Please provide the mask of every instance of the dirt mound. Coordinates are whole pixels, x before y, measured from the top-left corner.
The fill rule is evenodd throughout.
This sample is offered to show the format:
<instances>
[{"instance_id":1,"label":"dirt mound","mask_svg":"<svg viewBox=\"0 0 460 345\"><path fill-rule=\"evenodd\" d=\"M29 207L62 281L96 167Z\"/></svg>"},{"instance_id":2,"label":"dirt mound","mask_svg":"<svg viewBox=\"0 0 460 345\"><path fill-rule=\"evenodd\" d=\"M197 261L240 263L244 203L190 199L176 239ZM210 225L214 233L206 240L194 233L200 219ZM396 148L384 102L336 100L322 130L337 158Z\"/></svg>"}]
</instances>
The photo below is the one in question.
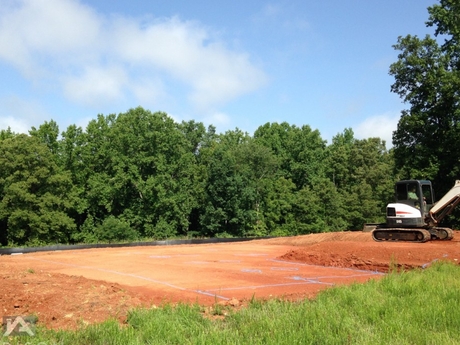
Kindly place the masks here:
<instances>
[{"instance_id":1,"label":"dirt mound","mask_svg":"<svg viewBox=\"0 0 460 345\"><path fill-rule=\"evenodd\" d=\"M452 241L432 241L425 243L387 242L377 242L373 241L369 232L347 232L309 235L292 238L267 240L274 245L278 240L283 244L289 244L300 248L295 248L282 255L278 259L300 262L307 264L335 267L340 267L387 272L392 267L407 269L418 267L427 267L433 262L439 260L449 260L458 264L460 260L460 232L456 230Z\"/></svg>"},{"instance_id":2,"label":"dirt mound","mask_svg":"<svg viewBox=\"0 0 460 345\"><path fill-rule=\"evenodd\" d=\"M71 276L40 271L18 269L15 265L1 264L0 269L0 282L1 286L0 301L0 315L36 315L41 323L49 328L60 329L58 328L74 329L87 324L101 322L110 318L118 319L122 324L126 319L128 311L137 306L149 306L151 302L147 297L118 284L88 279L81 276Z\"/></svg>"},{"instance_id":3,"label":"dirt mound","mask_svg":"<svg viewBox=\"0 0 460 345\"><path fill-rule=\"evenodd\" d=\"M370 232L354 231L345 231L341 232L321 233L316 234L312 234L290 237L277 238L265 240L260 240L266 244L281 245L304 246L324 242L342 242L346 241L359 242L373 242Z\"/></svg>"},{"instance_id":4,"label":"dirt mound","mask_svg":"<svg viewBox=\"0 0 460 345\"><path fill-rule=\"evenodd\" d=\"M358 255L353 253L349 253L345 256L333 253L327 253L302 249L298 250L291 250L278 259L284 260L300 262L314 265L318 265L332 267L350 268L375 271L383 272L387 272L389 268L389 263L384 261L379 263L371 260L362 258Z\"/></svg>"}]
</instances>

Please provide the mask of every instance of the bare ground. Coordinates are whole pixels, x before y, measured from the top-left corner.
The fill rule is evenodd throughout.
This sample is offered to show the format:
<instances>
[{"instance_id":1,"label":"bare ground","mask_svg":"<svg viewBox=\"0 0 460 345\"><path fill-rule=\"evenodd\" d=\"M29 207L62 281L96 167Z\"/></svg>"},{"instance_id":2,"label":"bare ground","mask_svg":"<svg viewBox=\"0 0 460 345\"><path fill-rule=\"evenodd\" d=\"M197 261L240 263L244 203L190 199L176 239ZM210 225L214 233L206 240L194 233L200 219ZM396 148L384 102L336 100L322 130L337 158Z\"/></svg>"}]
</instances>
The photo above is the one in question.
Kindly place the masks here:
<instances>
[{"instance_id":1,"label":"bare ground","mask_svg":"<svg viewBox=\"0 0 460 345\"><path fill-rule=\"evenodd\" d=\"M102 274L91 275L79 274L69 270L64 274L42 263L27 261L27 255L0 257L0 316L38 314L40 324L53 329L74 329L83 325L101 322L109 318L118 319L121 323L125 322L128 310L140 306L151 307L166 303L188 302L192 300L179 291L164 293L166 291L136 286L126 280L121 283L109 279ZM390 265L406 269L429 266L435 260L449 260L458 264L460 260L460 232L456 230L453 241L434 241L426 243L391 243L374 242L368 232L345 232L316 234L294 237L252 241L240 244L221 244L221 246L232 246L232 251L244 246L245 253L256 252L258 247L271 248L273 253L277 253L274 259L284 262L300 263L309 265L357 269L371 271L388 272ZM297 290L290 295L285 292L281 296L289 296L297 298L312 298L319 290L306 289L301 291ZM245 298L241 297L219 302L232 307L238 307L245 304ZM208 311L217 300L211 298L200 300L200 304L207 305L203 310ZM98 249L96 254L102 259L107 250ZM183 253L185 247L177 246L173 250ZM274 291L272 297L280 297L282 292ZM125 258L122 258L113 265L120 265Z\"/></svg>"}]
</instances>

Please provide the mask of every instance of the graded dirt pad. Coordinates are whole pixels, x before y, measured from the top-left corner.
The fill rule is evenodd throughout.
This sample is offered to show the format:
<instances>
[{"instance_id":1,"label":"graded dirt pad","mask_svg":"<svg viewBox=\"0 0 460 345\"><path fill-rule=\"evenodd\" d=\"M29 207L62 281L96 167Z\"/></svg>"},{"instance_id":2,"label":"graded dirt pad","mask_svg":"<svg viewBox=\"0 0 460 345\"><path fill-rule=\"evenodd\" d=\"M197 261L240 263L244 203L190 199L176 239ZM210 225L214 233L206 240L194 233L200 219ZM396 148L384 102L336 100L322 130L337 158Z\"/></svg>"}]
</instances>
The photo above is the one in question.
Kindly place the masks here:
<instances>
[{"instance_id":1,"label":"graded dirt pad","mask_svg":"<svg viewBox=\"0 0 460 345\"><path fill-rule=\"evenodd\" d=\"M139 306L156 307L166 303L198 303L209 308L217 303L235 307L242 306L253 297L262 299L281 298L292 300L311 298L324 288L381 278L391 265L405 268L426 267L436 260L460 261L460 232L456 231L452 241L435 241L422 244L374 242L369 233L355 232L330 233L236 243L95 249L32 253L0 257L0 316L22 315L38 315L38 323L49 328L74 329L82 325L99 322L113 317L124 323L129 310Z\"/></svg>"}]
</instances>

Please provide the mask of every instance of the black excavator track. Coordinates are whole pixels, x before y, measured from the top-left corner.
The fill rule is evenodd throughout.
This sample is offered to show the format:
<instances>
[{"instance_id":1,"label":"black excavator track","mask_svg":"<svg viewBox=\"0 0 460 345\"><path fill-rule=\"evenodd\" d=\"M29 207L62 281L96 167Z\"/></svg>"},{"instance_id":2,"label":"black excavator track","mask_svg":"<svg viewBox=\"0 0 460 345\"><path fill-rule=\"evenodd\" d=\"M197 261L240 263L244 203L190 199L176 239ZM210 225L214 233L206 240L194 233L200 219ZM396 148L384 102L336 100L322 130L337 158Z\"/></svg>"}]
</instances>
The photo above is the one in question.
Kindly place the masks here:
<instances>
[{"instance_id":1,"label":"black excavator track","mask_svg":"<svg viewBox=\"0 0 460 345\"><path fill-rule=\"evenodd\" d=\"M453 237L453 233L452 229L448 228L434 227L429 229L405 228L381 228L377 227L376 229L372 231L372 236L375 241L395 241L416 242L421 243L426 242L430 240L451 240Z\"/></svg>"},{"instance_id":2,"label":"black excavator track","mask_svg":"<svg viewBox=\"0 0 460 345\"><path fill-rule=\"evenodd\" d=\"M439 227L436 227L429 229L429 231L431 234L432 239L443 240L450 240L452 239L454 234L452 229L448 228Z\"/></svg>"},{"instance_id":3,"label":"black excavator track","mask_svg":"<svg viewBox=\"0 0 460 345\"><path fill-rule=\"evenodd\" d=\"M431 240L431 233L427 230L423 229L397 228L378 228L372 231L372 236L375 241L396 241L415 242L422 243Z\"/></svg>"}]
</instances>

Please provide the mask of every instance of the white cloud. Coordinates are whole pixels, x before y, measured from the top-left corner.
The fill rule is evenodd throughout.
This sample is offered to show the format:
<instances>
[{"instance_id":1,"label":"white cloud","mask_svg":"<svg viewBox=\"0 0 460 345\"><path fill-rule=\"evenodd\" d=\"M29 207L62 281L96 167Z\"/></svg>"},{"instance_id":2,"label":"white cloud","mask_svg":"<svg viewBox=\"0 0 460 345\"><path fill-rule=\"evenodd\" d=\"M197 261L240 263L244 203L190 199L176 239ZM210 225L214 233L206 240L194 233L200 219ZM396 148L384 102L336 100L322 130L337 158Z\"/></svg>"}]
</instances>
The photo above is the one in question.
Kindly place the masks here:
<instances>
[{"instance_id":1,"label":"white cloud","mask_svg":"<svg viewBox=\"0 0 460 345\"><path fill-rule=\"evenodd\" d=\"M123 88L128 79L126 71L118 66L112 66L110 67L88 67L80 76L67 76L63 81L64 92L67 97L68 98L78 103L92 106L96 106L102 104L108 104L112 101L123 99Z\"/></svg>"},{"instance_id":2,"label":"white cloud","mask_svg":"<svg viewBox=\"0 0 460 345\"><path fill-rule=\"evenodd\" d=\"M11 116L7 116L5 117L0 117L0 130L7 130L9 127L13 133L27 133L30 128L27 124L23 119L19 119Z\"/></svg>"},{"instance_id":3,"label":"white cloud","mask_svg":"<svg viewBox=\"0 0 460 345\"><path fill-rule=\"evenodd\" d=\"M0 50L0 59L15 67L28 79L36 83L53 81L60 87L67 98L78 104L97 106L109 102L118 102L129 96L136 98L134 102L139 103L147 98L154 99L171 96L174 91L173 85L178 82L187 93L187 98L196 108L208 110L258 88L267 81L264 72L252 63L248 54L228 48L211 30L198 23L185 21L175 18L147 21L136 18L117 16L106 16L75 0L9 0L0 10L0 46L9 48Z\"/></svg>"},{"instance_id":4,"label":"white cloud","mask_svg":"<svg viewBox=\"0 0 460 345\"><path fill-rule=\"evenodd\" d=\"M93 50L103 44L100 25L104 22L92 9L76 1L68 0L13 0L0 10L0 46L9 48L0 50L0 57L19 69L25 76L30 78L37 77L37 71L43 71L52 72L52 69L81 63L85 56L93 55Z\"/></svg>"},{"instance_id":5,"label":"white cloud","mask_svg":"<svg viewBox=\"0 0 460 345\"><path fill-rule=\"evenodd\" d=\"M161 99L166 99L167 97L165 90L164 84L160 78L155 78L142 77L134 79L130 88L135 97L139 102L141 104L148 107L153 106Z\"/></svg>"},{"instance_id":6,"label":"white cloud","mask_svg":"<svg viewBox=\"0 0 460 345\"><path fill-rule=\"evenodd\" d=\"M393 131L397 130L397 125L400 118L400 113L386 113L384 114L370 117L366 119L361 123L353 129L355 136L359 139L363 139L373 137L378 137L386 141L387 148L392 147L392 137Z\"/></svg>"},{"instance_id":7,"label":"white cloud","mask_svg":"<svg viewBox=\"0 0 460 345\"><path fill-rule=\"evenodd\" d=\"M207 123L212 124L216 127L221 127L219 126L226 127L231 122L230 118L227 114L220 112L213 112L205 118L204 122Z\"/></svg>"},{"instance_id":8,"label":"white cloud","mask_svg":"<svg viewBox=\"0 0 460 345\"><path fill-rule=\"evenodd\" d=\"M38 127L37 123L47 120L50 120L49 115L37 102L31 101L27 101L15 96L0 98L0 130L10 127L13 132L18 133L28 133L32 126Z\"/></svg>"},{"instance_id":9,"label":"white cloud","mask_svg":"<svg viewBox=\"0 0 460 345\"><path fill-rule=\"evenodd\" d=\"M220 41L212 39L211 34L204 28L193 22L182 22L177 18L142 26L140 23L121 18L114 23L115 27L116 47L117 53L125 61L163 71L192 88L189 98L195 106L205 109L213 105L226 102L242 94L253 91L262 85L266 80L265 74L260 70L252 65L247 54L229 50Z\"/></svg>"}]
</instances>

